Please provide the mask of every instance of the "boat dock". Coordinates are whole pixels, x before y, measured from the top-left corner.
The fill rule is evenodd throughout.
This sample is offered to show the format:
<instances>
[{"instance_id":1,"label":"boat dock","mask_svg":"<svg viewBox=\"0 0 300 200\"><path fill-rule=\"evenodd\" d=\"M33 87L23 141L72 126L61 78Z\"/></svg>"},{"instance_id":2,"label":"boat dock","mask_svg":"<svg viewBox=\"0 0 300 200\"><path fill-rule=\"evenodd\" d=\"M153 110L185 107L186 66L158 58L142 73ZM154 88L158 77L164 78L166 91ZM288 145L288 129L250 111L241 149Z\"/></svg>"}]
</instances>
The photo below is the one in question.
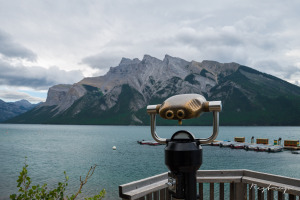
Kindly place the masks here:
<instances>
[{"instance_id":1,"label":"boat dock","mask_svg":"<svg viewBox=\"0 0 300 200\"><path fill-rule=\"evenodd\" d=\"M279 152L286 150L296 151L300 150L299 140L284 140L284 145L281 144L281 138L277 139L279 140L274 140L274 144L269 144L269 139L265 138L257 138L255 143L254 141L254 137L252 137L250 143L246 142L245 137L236 137L235 136L234 141L223 140L225 141L216 140L209 145L214 146L225 147L229 147L233 149L240 149L257 151L262 152L274 152L272 153ZM153 140L140 140L142 141L137 141L138 144L143 145L157 146L161 144Z\"/></svg>"},{"instance_id":2,"label":"boat dock","mask_svg":"<svg viewBox=\"0 0 300 200\"><path fill-rule=\"evenodd\" d=\"M227 147L229 147L233 149L240 149L257 151L262 152L280 152L284 150L289 150L296 151L300 150L299 141L300 140L284 140L284 145L281 144L281 138L277 139L279 140L274 140L274 144L269 144L269 139L265 138L257 138L256 140L256 144L254 141L254 137L251 138L251 142L249 143L245 142L245 137L236 137L235 136L234 141L226 141L228 140L222 141L215 141L211 143L212 146Z\"/></svg>"},{"instance_id":3,"label":"boat dock","mask_svg":"<svg viewBox=\"0 0 300 200\"><path fill-rule=\"evenodd\" d=\"M284 149L289 150L300 150L300 147L299 146L297 147L284 146Z\"/></svg>"}]
</instances>

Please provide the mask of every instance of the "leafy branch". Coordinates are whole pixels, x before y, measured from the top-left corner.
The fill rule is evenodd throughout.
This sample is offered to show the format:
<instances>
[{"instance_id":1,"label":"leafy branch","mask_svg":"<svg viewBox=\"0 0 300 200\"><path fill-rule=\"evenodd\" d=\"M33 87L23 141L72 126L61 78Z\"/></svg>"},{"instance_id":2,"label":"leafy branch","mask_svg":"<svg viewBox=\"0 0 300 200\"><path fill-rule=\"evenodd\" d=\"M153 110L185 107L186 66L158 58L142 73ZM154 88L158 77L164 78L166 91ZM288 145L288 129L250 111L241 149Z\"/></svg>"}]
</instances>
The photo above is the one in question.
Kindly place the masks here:
<instances>
[{"instance_id":1,"label":"leafy branch","mask_svg":"<svg viewBox=\"0 0 300 200\"><path fill-rule=\"evenodd\" d=\"M18 185L17 184L19 194L14 194L10 195L10 199L15 200L29 200L33 199L40 200L62 200L66 199L69 200L73 200L81 193L82 187L86 184L88 180L93 174L97 165L91 166L91 167L86 176L84 180L81 180L81 175L80 178L80 184L79 189L76 194L71 196L71 197L66 196L65 198L64 193L68 184L69 177L67 176L66 172L64 172L65 178L64 182L59 182L57 188L48 191L47 184L41 185L43 186L37 185L35 185L30 187L31 183L31 179L28 175L26 159L26 156L25 158L25 162L17 181ZM100 200L104 198L106 193L105 189L102 189L99 193L99 194L92 197L85 198L85 200Z\"/></svg>"}]
</instances>

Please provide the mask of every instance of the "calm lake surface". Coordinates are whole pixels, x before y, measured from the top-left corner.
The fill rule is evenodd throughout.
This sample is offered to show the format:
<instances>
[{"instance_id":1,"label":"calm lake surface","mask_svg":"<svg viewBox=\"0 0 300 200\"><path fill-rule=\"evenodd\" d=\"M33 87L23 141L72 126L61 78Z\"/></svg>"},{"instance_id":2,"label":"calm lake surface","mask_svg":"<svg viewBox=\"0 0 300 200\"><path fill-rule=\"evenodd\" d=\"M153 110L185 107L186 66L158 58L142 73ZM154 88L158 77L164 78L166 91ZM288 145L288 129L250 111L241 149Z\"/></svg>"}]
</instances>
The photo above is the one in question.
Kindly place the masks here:
<instances>
[{"instance_id":1,"label":"calm lake surface","mask_svg":"<svg viewBox=\"0 0 300 200\"><path fill-rule=\"evenodd\" d=\"M150 127L146 126L94 126L60 125L26 125L0 124L0 199L8 199L10 194L17 193L17 178L24 164L25 158L27 156L28 172L34 185L48 183L49 188L53 188L57 182L64 181L64 170L70 176L68 191L75 193L79 186L79 176L84 177L93 163L98 165L94 174L83 189L82 194L91 196L96 194L104 187L107 192L106 199L117 199L119 185L165 172L168 170L164 164L164 146L149 146L137 144L137 140L151 140ZM298 178L300 178L300 155L292 154L289 150L278 153L257 152L207 146L203 146L203 164L200 168L205 170L220 169L246 169ZM274 139L300 139L300 127L221 127L217 140L233 140L234 136L245 137L249 143L251 137L260 138L269 138L272 144ZM158 127L157 131L160 137L170 138L173 133L181 129L190 131L198 138L208 137L212 131L211 127ZM112 146L116 146L117 150L112 150Z\"/></svg>"}]
</instances>

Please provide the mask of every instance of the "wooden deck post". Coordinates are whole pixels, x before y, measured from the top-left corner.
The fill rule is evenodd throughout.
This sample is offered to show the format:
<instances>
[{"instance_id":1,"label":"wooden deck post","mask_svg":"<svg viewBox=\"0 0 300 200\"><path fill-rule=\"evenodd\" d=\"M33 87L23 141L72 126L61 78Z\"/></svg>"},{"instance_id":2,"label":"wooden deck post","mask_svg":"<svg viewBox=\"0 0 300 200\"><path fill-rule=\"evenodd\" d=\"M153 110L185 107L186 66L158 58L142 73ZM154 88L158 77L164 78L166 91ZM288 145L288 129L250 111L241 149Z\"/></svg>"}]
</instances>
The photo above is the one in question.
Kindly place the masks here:
<instances>
[{"instance_id":1,"label":"wooden deck post","mask_svg":"<svg viewBox=\"0 0 300 200\"><path fill-rule=\"evenodd\" d=\"M289 194L289 200L296 200L296 196L291 194Z\"/></svg>"},{"instance_id":2,"label":"wooden deck post","mask_svg":"<svg viewBox=\"0 0 300 200\"><path fill-rule=\"evenodd\" d=\"M219 186L219 198L220 200L224 200L224 183L220 183Z\"/></svg>"},{"instance_id":3,"label":"wooden deck post","mask_svg":"<svg viewBox=\"0 0 300 200\"><path fill-rule=\"evenodd\" d=\"M241 182L239 183L235 183L235 199L238 200L247 200L247 184Z\"/></svg>"},{"instance_id":4,"label":"wooden deck post","mask_svg":"<svg viewBox=\"0 0 300 200\"><path fill-rule=\"evenodd\" d=\"M171 197L168 189L166 189L166 200L169 200Z\"/></svg>"},{"instance_id":5,"label":"wooden deck post","mask_svg":"<svg viewBox=\"0 0 300 200\"><path fill-rule=\"evenodd\" d=\"M264 200L264 194L262 189L258 188L257 191L258 200Z\"/></svg>"},{"instance_id":6,"label":"wooden deck post","mask_svg":"<svg viewBox=\"0 0 300 200\"><path fill-rule=\"evenodd\" d=\"M274 191L272 190L268 190L267 195L267 200L274 200Z\"/></svg>"},{"instance_id":7,"label":"wooden deck post","mask_svg":"<svg viewBox=\"0 0 300 200\"><path fill-rule=\"evenodd\" d=\"M234 183L230 183L230 200L234 200L235 188L235 184Z\"/></svg>"},{"instance_id":8,"label":"wooden deck post","mask_svg":"<svg viewBox=\"0 0 300 200\"><path fill-rule=\"evenodd\" d=\"M146 200L152 200L152 193L148 194L146 196Z\"/></svg>"},{"instance_id":9,"label":"wooden deck post","mask_svg":"<svg viewBox=\"0 0 300 200\"><path fill-rule=\"evenodd\" d=\"M157 191L153 193L153 200L159 200L159 191Z\"/></svg>"},{"instance_id":10,"label":"wooden deck post","mask_svg":"<svg viewBox=\"0 0 300 200\"><path fill-rule=\"evenodd\" d=\"M214 200L214 183L210 183L210 200Z\"/></svg>"},{"instance_id":11,"label":"wooden deck post","mask_svg":"<svg viewBox=\"0 0 300 200\"><path fill-rule=\"evenodd\" d=\"M283 200L283 193L279 191L278 192L278 200Z\"/></svg>"},{"instance_id":12,"label":"wooden deck post","mask_svg":"<svg viewBox=\"0 0 300 200\"><path fill-rule=\"evenodd\" d=\"M166 200L166 191L165 193L166 189L161 189L159 193L160 199L161 200Z\"/></svg>"},{"instance_id":13,"label":"wooden deck post","mask_svg":"<svg viewBox=\"0 0 300 200\"><path fill-rule=\"evenodd\" d=\"M255 188L252 186L254 185L248 184L249 198L249 200L255 200Z\"/></svg>"},{"instance_id":14,"label":"wooden deck post","mask_svg":"<svg viewBox=\"0 0 300 200\"><path fill-rule=\"evenodd\" d=\"M199 200L203 200L203 183L199 183Z\"/></svg>"}]
</instances>

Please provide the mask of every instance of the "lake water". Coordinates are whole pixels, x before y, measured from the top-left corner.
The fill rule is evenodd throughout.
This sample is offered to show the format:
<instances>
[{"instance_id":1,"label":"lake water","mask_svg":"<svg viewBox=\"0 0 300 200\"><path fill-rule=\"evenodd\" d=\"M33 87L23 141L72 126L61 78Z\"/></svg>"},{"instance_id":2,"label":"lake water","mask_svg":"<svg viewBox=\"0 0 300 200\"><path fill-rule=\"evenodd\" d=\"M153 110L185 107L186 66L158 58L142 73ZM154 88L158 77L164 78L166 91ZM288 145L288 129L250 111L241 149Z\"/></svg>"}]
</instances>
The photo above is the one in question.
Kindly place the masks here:
<instances>
[{"instance_id":1,"label":"lake water","mask_svg":"<svg viewBox=\"0 0 300 200\"><path fill-rule=\"evenodd\" d=\"M83 195L93 196L104 187L107 192L106 199L117 199L119 185L168 171L164 163L164 146L149 146L137 144L137 140L151 140L150 127L144 126L91 126L57 125L26 125L0 124L0 199L8 199L10 194L17 193L17 178L24 164L25 157L27 157L28 171L34 185L48 183L49 188L53 188L56 183L64 180L64 170L70 178L68 189L71 193L75 193L79 186L79 176L85 176L92 164L98 164L94 174L83 189ZM200 169L246 169L298 178L300 178L300 155L292 154L289 150L278 153L257 152L207 146L203 146L203 163ZM252 135L258 138L269 138L271 142L280 137L284 139L300 139L300 127L220 127L218 140L232 140L236 136L245 137L249 143ZM192 132L197 138L210 136L212 127L165 127L157 127L157 132L160 137L170 138L173 133L182 129ZM112 146L116 146L117 150L112 150Z\"/></svg>"}]
</instances>

